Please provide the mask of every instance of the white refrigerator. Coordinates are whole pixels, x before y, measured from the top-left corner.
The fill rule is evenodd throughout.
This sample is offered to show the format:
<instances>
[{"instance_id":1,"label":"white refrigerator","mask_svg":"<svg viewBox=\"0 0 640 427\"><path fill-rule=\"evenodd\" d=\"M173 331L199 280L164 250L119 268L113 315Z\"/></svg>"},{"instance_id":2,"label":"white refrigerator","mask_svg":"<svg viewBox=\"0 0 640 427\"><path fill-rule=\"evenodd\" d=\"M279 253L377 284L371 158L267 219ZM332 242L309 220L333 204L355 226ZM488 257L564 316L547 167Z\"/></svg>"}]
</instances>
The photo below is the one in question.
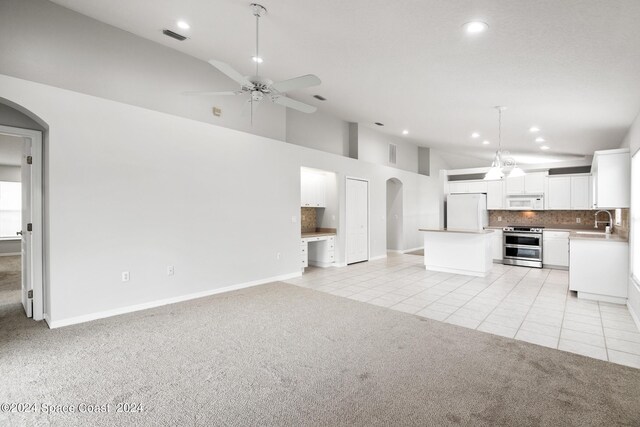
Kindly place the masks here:
<instances>
[{"instance_id":1,"label":"white refrigerator","mask_svg":"<svg viewBox=\"0 0 640 427\"><path fill-rule=\"evenodd\" d=\"M486 199L486 194L452 194L447 197L447 229L452 230L477 231L483 230L488 224L488 215Z\"/></svg>"}]
</instances>

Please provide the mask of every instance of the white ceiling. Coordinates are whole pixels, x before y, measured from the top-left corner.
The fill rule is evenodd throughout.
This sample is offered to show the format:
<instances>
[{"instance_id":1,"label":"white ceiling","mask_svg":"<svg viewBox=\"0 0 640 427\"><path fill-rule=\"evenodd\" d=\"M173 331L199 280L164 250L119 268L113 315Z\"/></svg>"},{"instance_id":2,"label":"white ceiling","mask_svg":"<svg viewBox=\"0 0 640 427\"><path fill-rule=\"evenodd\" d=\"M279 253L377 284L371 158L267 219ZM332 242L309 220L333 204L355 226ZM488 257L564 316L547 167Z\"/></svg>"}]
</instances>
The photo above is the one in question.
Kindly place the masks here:
<instances>
[{"instance_id":1,"label":"white ceiling","mask_svg":"<svg viewBox=\"0 0 640 427\"><path fill-rule=\"evenodd\" d=\"M20 166L22 158L23 142L22 138L1 134L0 135L0 165L9 166Z\"/></svg>"},{"instance_id":2,"label":"white ceiling","mask_svg":"<svg viewBox=\"0 0 640 427\"><path fill-rule=\"evenodd\" d=\"M587 155L598 149L618 147L640 106L640 0L457 0L349 0L261 0L269 12L261 21L261 71L275 81L313 72L323 80L322 85L293 95L343 119L369 125L376 120L385 123L383 131L398 135L404 127L410 130L409 138L420 144L468 156L490 158L497 145L497 115L492 106L507 105L503 118L503 147L515 153L566 159L566 155ZM246 74L251 74L255 34L249 1L227 0L54 0L58 4L204 60L214 58L225 61ZM488 32L470 38L462 29L463 23L478 19L489 23ZM528 131L531 125L538 125L552 150L542 153ZM180 43L161 35L161 28L170 28L191 38ZM469 137L476 130L492 143L486 147ZM191 23L190 31L178 30L175 23L179 18ZM309 96L318 93L329 99L321 103ZM235 89L231 79L228 86L211 89Z\"/></svg>"}]
</instances>

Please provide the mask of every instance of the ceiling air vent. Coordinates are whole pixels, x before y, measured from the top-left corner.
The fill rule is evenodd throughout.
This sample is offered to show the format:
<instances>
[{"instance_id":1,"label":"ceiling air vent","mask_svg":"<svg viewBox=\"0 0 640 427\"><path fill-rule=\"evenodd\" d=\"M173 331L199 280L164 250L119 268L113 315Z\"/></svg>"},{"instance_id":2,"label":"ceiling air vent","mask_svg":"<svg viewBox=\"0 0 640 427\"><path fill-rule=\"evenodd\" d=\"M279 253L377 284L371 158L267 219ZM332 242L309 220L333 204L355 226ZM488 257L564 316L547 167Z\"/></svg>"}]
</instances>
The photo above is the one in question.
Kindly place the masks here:
<instances>
[{"instance_id":1,"label":"ceiling air vent","mask_svg":"<svg viewBox=\"0 0 640 427\"><path fill-rule=\"evenodd\" d=\"M321 101L326 101L326 98L320 95L313 95L313 97Z\"/></svg>"},{"instance_id":2,"label":"ceiling air vent","mask_svg":"<svg viewBox=\"0 0 640 427\"><path fill-rule=\"evenodd\" d=\"M391 144L390 142L389 147L389 164L395 165L396 164L397 154L397 145L395 144Z\"/></svg>"},{"instance_id":3,"label":"ceiling air vent","mask_svg":"<svg viewBox=\"0 0 640 427\"><path fill-rule=\"evenodd\" d=\"M175 39L181 41L183 41L187 39L188 38L182 35L167 29L163 29L163 34L167 36Z\"/></svg>"}]
</instances>

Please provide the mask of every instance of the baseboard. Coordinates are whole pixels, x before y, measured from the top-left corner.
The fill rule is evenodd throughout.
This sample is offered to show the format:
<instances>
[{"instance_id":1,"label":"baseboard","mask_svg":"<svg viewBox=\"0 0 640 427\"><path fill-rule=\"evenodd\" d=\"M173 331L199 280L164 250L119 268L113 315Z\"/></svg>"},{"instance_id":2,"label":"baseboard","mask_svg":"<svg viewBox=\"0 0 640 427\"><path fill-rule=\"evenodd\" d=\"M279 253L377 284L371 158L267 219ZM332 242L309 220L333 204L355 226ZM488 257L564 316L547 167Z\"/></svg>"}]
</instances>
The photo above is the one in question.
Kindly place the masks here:
<instances>
[{"instance_id":1,"label":"baseboard","mask_svg":"<svg viewBox=\"0 0 640 427\"><path fill-rule=\"evenodd\" d=\"M215 289L158 300L95 313L54 321L52 322L46 314L45 319L50 329L58 328L114 316L143 310L186 301L242 289L265 284L289 279L302 276L302 272L297 272L273 277Z\"/></svg>"},{"instance_id":2,"label":"baseboard","mask_svg":"<svg viewBox=\"0 0 640 427\"><path fill-rule=\"evenodd\" d=\"M20 256L21 254L21 252L16 252L14 253L0 253L0 257L5 256Z\"/></svg>"},{"instance_id":3,"label":"baseboard","mask_svg":"<svg viewBox=\"0 0 640 427\"><path fill-rule=\"evenodd\" d=\"M637 328L640 329L640 313L636 312L632 302L634 298L630 295L628 295L627 302L627 307ZM640 288L633 278L629 278L630 282L629 289L630 293L633 289L640 297Z\"/></svg>"},{"instance_id":4,"label":"baseboard","mask_svg":"<svg viewBox=\"0 0 640 427\"><path fill-rule=\"evenodd\" d=\"M402 250L393 250L387 249L387 253L394 253L401 254L405 252Z\"/></svg>"},{"instance_id":5,"label":"baseboard","mask_svg":"<svg viewBox=\"0 0 640 427\"><path fill-rule=\"evenodd\" d=\"M381 259L387 258L387 255L385 254L383 255L382 255L374 257L369 258L369 261L373 261Z\"/></svg>"},{"instance_id":6,"label":"baseboard","mask_svg":"<svg viewBox=\"0 0 640 427\"><path fill-rule=\"evenodd\" d=\"M402 253L415 252L413 251L423 250L424 248L424 246L420 246L422 247L410 248L412 249L406 249L400 252Z\"/></svg>"}]
</instances>

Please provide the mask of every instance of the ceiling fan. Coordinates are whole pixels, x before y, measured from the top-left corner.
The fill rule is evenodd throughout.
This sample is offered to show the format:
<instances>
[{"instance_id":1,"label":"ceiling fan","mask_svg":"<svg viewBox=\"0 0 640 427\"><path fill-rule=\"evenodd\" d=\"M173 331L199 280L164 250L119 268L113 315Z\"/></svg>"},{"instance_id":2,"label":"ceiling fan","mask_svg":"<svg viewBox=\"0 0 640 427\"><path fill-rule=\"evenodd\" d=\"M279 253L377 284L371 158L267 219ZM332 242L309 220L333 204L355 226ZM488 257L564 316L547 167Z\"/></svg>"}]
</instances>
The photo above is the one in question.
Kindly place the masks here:
<instances>
[{"instance_id":1,"label":"ceiling fan","mask_svg":"<svg viewBox=\"0 0 640 427\"><path fill-rule=\"evenodd\" d=\"M207 62L240 85L240 89L232 91L207 91L185 92L186 95L196 95L221 96L250 94L248 101L251 105L251 119L253 119L253 102L259 103L266 98L274 103L306 113L314 113L317 107L286 97L287 92L314 86L321 84L321 80L313 74L309 74L286 80L275 82L259 75L259 64L264 61L259 55L259 20L267 12L266 8L259 4L252 2L251 7L256 20L256 47L255 54L252 58L256 65L255 76L244 76L226 63L212 59Z\"/></svg>"}]
</instances>

